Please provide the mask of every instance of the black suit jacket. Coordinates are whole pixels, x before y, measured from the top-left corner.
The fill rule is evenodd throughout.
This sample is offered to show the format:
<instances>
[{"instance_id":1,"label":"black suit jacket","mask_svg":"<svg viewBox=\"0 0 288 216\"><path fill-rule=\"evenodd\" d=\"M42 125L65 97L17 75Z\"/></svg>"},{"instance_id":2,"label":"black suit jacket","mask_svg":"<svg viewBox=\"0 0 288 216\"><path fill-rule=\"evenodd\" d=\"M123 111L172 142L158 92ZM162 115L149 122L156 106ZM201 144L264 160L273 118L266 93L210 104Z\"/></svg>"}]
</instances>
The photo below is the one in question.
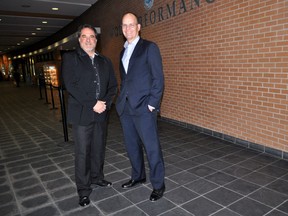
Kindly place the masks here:
<instances>
[{"instance_id":1,"label":"black suit jacket","mask_svg":"<svg viewBox=\"0 0 288 216\"><path fill-rule=\"evenodd\" d=\"M87 125L94 121L106 121L107 111L100 114L93 111L93 108L97 102L96 95L96 73L90 58L87 53L80 48L78 49L72 52L64 53L62 57L62 75L65 87L69 94L68 101L68 108L67 121L72 124ZM107 110L109 109L113 101L113 99L117 91L117 82L111 60L98 53L94 58L94 62L100 78L100 91L99 100L106 101Z\"/></svg>"},{"instance_id":2,"label":"black suit jacket","mask_svg":"<svg viewBox=\"0 0 288 216\"><path fill-rule=\"evenodd\" d=\"M120 74L121 78L120 93L117 99L116 103L116 107L117 111L120 116L123 112L126 100L127 99L133 112L137 115L148 111L148 104L154 107L158 110L160 106L164 85L164 80L162 62L160 51L157 45L153 42L145 40L140 38L136 45L129 61L127 75L122 63L122 57L124 53L125 49L122 50L120 54Z\"/></svg>"}]
</instances>

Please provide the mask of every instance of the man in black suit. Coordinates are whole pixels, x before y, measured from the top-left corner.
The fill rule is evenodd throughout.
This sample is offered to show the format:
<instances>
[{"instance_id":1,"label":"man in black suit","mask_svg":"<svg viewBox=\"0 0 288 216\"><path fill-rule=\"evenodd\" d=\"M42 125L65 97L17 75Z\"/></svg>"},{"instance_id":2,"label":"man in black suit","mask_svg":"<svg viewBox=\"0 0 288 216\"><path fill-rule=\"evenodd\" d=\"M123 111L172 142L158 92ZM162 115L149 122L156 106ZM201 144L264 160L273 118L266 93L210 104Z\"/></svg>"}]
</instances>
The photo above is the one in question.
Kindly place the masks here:
<instances>
[{"instance_id":1,"label":"man in black suit","mask_svg":"<svg viewBox=\"0 0 288 216\"><path fill-rule=\"evenodd\" d=\"M89 25L82 25L78 31L78 39L80 46L76 51L64 53L62 60L62 72L64 84L69 94L68 103L68 111L67 120L72 125L72 129L75 146L75 178L80 205L83 206L90 204L89 196L92 191L91 184L103 187L111 186L113 183L104 180L103 168L104 164L106 140L107 124L108 111L111 106L113 98L117 91L117 82L111 60L95 51L97 40L97 33L95 28Z\"/></svg>"},{"instance_id":2,"label":"man in black suit","mask_svg":"<svg viewBox=\"0 0 288 216\"><path fill-rule=\"evenodd\" d=\"M146 176L144 163L143 144L145 148L150 169L150 181L153 187L152 193L150 197L151 202L160 199L163 195L165 190L164 177L164 163L157 130L157 113L159 109L164 86L164 79L162 65L162 60L158 46L153 42L145 40L139 37L139 33L141 26L138 22L136 15L127 12L122 19L122 30L123 34L127 40L124 45L124 48L120 54L120 74L121 78L120 93L117 99L116 108L119 115L123 131L125 141L125 145L132 168L131 179L122 185L124 189L129 188L146 181Z\"/></svg>"}]
</instances>

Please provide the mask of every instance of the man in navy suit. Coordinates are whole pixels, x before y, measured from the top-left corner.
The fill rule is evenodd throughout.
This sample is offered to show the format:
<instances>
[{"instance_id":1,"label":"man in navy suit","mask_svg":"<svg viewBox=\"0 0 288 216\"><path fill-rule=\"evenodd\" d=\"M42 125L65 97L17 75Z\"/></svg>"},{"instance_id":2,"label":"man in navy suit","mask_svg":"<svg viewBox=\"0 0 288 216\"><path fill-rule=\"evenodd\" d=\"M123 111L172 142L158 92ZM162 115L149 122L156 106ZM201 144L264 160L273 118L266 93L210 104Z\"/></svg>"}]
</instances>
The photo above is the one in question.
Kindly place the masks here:
<instances>
[{"instance_id":1,"label":"man in navy suit","mask_svg":"<svg viewBox=\"0 0 288 216\"><path fill-rule=\"evenodd\" d=\"M65 86L69 94L68 103L68 114L67 118L69 123L72 124L72 130L75 146L75 178L80 206L87 206L90 202L89 196L92 191L91 184L95 184L101 187L111 186L112 183L104 179L103 168L104 164L106 140L107 122L108 113L114 97L117 91L117 81L114 72L113 66L110 60L106 57L95 51L97 40L97 34L96 30L93 26L85 24L79 27L78 36L79 46L76 51L64 53L62 60L62 74Z\"/></svg>"},{"instance_id":2,"label":"man in navy suit","mask_svg":"<svg viewBox=\"0 0 288 216\"><path fill-rule=\"evenodd\" d=\"M121 78L120 93L116 102L116 108L119 115L123 131L126 149L132 168L131 179L121 186L125 189L130 188L138 184L146 182L146 176L144 162L143 148L145 148L150 169L150 181L153 187L153 190L150 197L151 202L159 199L163 196L165 189L164 177L165 175L163 156L158 136L157 125L157 113L159 109L164 86L164 80L161 55L158 46L154 43L140 38L139 33L141 26L138 22L135 14L131 13L126 13L122 19L122 31L127 41L124 43L124 48L120 54L120 74Z\"/></svg>"}]
</instances>

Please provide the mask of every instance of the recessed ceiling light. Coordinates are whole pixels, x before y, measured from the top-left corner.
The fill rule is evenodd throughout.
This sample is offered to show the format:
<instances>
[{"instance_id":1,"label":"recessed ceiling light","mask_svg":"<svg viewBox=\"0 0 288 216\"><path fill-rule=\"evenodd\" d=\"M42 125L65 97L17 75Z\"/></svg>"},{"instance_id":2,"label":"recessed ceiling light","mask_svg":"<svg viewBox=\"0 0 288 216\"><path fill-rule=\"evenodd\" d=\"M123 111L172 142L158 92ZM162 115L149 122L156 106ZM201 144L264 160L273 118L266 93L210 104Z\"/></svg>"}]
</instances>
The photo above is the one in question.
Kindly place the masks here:
<instances>
[{"instance_id":1,"label":"recessed ceiling light","mask_svg":"<svg viewBox=\"0 0 288 216\"><path fill-rule=\"evenodd\" d=\"M39 31L42 29L38 27L38 28L35 29Z\"/></svg>"},{"instance_id":2,"label":"recessed ceiling light","mask_svg":"<svg viewBox=\"0 0 288 216\"><path fill-rule=\"evenodd\" d=\"M36 35L37 34L33 32L32 35Z\"/></svg>"},{"instance_id":3,"label":"recessed ceiling light","mask_svg":"<svg viewBox=\"0 0 288 216\"><path fill-rule=\"evenodd\" d=\"M27 40L29 40L29 38L24 38Z\"/></svg>"},{"instance_id":4,"label":"recessed ceiling light","mask_svg":"<svg viewBox=\"0 0 288 216\"><path fill-rule=\"evenodd\" d=\"M58 8L52 8L53 11L58 11L60 9Z\"/></svg>"},{"instance_id":5,"label":"recessed ceiling light","mask_svg":"<svg viewBox=\"0 0 288 216\"><path fill-rule=\"evenodd\" d=\"M42 21L43 24L47 24L49 22L45 21Z\"/></svg>"}]
</instances>

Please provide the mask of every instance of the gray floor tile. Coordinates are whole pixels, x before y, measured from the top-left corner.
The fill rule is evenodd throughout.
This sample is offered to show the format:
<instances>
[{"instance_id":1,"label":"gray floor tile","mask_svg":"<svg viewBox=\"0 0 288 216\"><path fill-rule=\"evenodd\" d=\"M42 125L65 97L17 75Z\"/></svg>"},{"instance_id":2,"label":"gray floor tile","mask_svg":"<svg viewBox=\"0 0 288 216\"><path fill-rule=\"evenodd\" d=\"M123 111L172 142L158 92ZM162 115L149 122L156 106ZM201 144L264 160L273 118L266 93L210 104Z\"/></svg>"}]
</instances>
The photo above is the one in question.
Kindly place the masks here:
<instances>
[{"instance_id":1,"label":"gray floor tile","mask_svg":"<svg viewBox=\"0 0 288 216\"><path fill-rule=\"evenodd\" d=\"M207 216L218 210L222 208L221 206L203 197L199 197L181 206L183 207L183 208L189 212L190 212L195 215Z\"/></svg>"},{"instance_id":2,"label":"gray floor tile","mask_svg":"<svg viewBox=\"0 0 288 216\"><path fill-rule=\"evenodd\" d=\"M272 208L255 201L248 198L244 198L229 206L228 208L244 216L262 216L272 210Z\"/></svg>"},{"instance_id":3,"label":"gray floor tile","mask_svg":"<svg viewBox=\"0 0 288 216\"><path fill-rule=\"evenodd\" d=\"M273 182L266 186L267 188L271 189L288 196L288 181L285 181L280 179L278 180L277 180Z\"/></svg>"},{"instance_id":4,"label":"gray floor tile","mask_svg":"<svg viewBox=\"0 0 288 216\"><path fill-rule=\"evenodd\" d=\"M249 197L262 203L272 207L275 207L279 205L285 201L286 200L288 200L288 196L283 194L281 194L272 190L266 188L262 188L249 195Z\"/></svg>"},{"instance_id":5,"label":"gray floor tile","mask_svg":"<svg viewBox=\"0 0 288 216\"><path fill-rule=\"evenodd\" d=\"M242 178L243 179L245 180L261 186L267 185L268 184L276 180L276 178L271 176L266 175L258 172L253 172L247 175Z\"/></svg>"},{"instance_id":6,"label":"gray floor tile","mask_svg":"<svg viewBox=\"0 0 288 216\"><path fill-rule=\"evenodd\" d=\"M224 186L227 188L243 195L247 195L259 189L259 186L256 185L246 181L239 179L238 179Z\"/></svg>"},{"instance_id":7,"label":"gray floor tile","mask_svg":"<svg viewBox=\"0 0 288 216\"><path fill-rule=\"evenodd\" d=\"M50 198L45 194L44 194L37 196L32 196L34 197L25 200L21 202L22 211L28 211L30 208L30 212L32 210L35 210L33 209L42 205L46 205L50 202L51 202Z\"/></svg>"},{"instance_id":8,"label":"gray floor tile","mask_svg":"<svg viewBox=\"0 0 288 216\"><path fill-rule=\"evenodd\" d=\"M196 180L200 177L197 177L197 176L186 171L182 171L182 172L175 174L169 177L169 179L175 182L180 185L183 185L195 180Z\"/></svg>"},{"instance_id":9,"label":"gray floor tile","mask_svg":"<svg viewBox=\"0 0 288 216\"><path fill-rule=\"evenodd\" d=\"M189 188L190 190L194 191L199 194L204 194L210 191L215 189L215 188L219 187L218 185L211 182L207 180L201 178L201 179L196 180L185 185L185 187Z\"/></svg>"},{"instance_id":10,"label":"gray floor tile","mask_svg":"<svg viewBox=\"0 0 288 216\"><path fill-rule=\"evenodd\" d=\"M97 207L105 214L110 214L114 212L120 211L122 209L130 207L134 204L133 203L124 197L120 195L116 195L116 196L108 198L97 203Z\"/></svg>"},{"instance_id":11,"label":"gray floor tile","mask_svg":"<svg viewBox=\"0 0 288 216\"><path fill-rule=\"evenodd\" d=\"M140 203L138 202L143 202L143 200L147 200L149 198L152 191L146 187L142 186L143 187L137 187L139 188L132 189L126 192L123 192L123 196L124 196L130 201L135 204ZM166 197L166 194L165 195Z\"/></svg>"},{"instance_id":12,"label":"gray floor tile","mask_svg":"<svg viewBox=\"0 0 288 216\"><path fill-rule=\"evenodd\" d=\"M204 197L205 197L223 206L227 206L243 197L243 196L239 194L225 188L221 187L214 190L204 195Z\"/></svg>"},{"instance_id":13,"label":"gray floor tile","mask_svg":"<svg viewBox=\"0 0 288 216\"><path fill-rule=\"evenodd\" d=\"M279 210L286 213L287 215L288 213L288 200L282 204L278 207L278 211Z\"/></svg>"},{"instance_id":14,"label":"gray floor tile","mask_svg":"<svg viewBox=\"0 0 288 216\"><path fill-rule=\"evenodd\" d=\"M195 168L188 169L190 170L187 171L195 175L200 177L204 177L214 173L218 170L213 169L208 166L202 165L198 165L200 166L196 166Z\"/></svg>"},{"instance_id":15,"label":"gray floor tile","mask_svg":"<svg viewBox=\"0 0 288 216\"><path fill-rule=\"evenodd\" d=\"M121 184L130 179L131 167L124 145L122 130L119 119L114 109L112 109L108 129L106 156L104 171L106 179L113 182L113 186L108 188L100 188L92 185L93 190L90 196L91 204L83 208L78 205L79 200L75 186L74 165L74 146L70 124L68 128L68 142L64 142L63 127L61 120L61 109L51 110L44 100L39 100L39 89L28 86L22 85L21 90L11 87L8 82L0 82L0 176L0 209L1 215L22 216L30 215L69 216L85 215L102 216L143 216L205 215L228 216L262 215L277 216L288 215L287 211L288 181L288 162L265 154L238 146L217 138L173 124L163 121L159 118L159 137L163 151L166 170L166 191L163 198L156 202L148 201L152 188L149 178L149 167L145 157L145 163L147 175L147 183L128 190L122 189ZM57 91L54 98L58 97ZM249 197L242 198L245 194ZM59 107L59 101L55 105Z\"/></svg>"},{"instance_id":16,"label":"gray floor tile","mask_svg":"<svg viewBox=\"0 0 288 216\"><path fill-rule=\"evenodd\" d=\"M230 182L235 180L237 178L230 175L226 174L222 172L217 172L215 173L214 173L210 175L205 177L205 179L210 181L219 185L224 185Z\"/></svg>"},{"instance_id":17,"label":"gray floor tile","mask_svg":"<svg viewBox=\"0 0 288 216\"><path fill-rule=\"evenodd\" d=\"M193 214L183 209L178 207L163 213L159 215L160 216L160 215L163 216L193 216Z\"/></svg>"},{"instance_id":18,"label":"gray floor tile","mask_svg":"<svg viewBox=\"0 0 288 216\"><path fill-rule=\"evenodd\" d=\"M138 207L148 215L151 216L155 216L161 214L162 212L166 212L169 211L175 207L175 204L174 204L168 200L164 197L156 202L151 202L148 197L147 200L138 204L137 203L137 208Z\"/></svg>"},{"instance_id":19,"label":"gray floor tile","mask_svg":"<svg viewBox=\"0 0 288 216\"><path fill-rule=\"evenodd\" d=\"M287 216L288 214L287 212L287 214L281 211L275 210L273 210L271 211L264 216Z\"/></svg>"},{"instance_id":20,"label":"gray floor tile","mask_svg":"<svg viewBox=\"0 0 288 216\"><path fill-rule=\"evenodd\" d=\"M228 209L224 208L226 209L222 209L211 215L212 216L241 216L237 213L232 211L233 210Z\"/></svg>"},{"instance_id":21,"label":"gray floor tile","mask_svg":"<svg viewBox=\"0 0 288 216\"><path fill-rule=\"evenodd\" d=\"M79 208L75 210L73 210L64 214L66 216L103 216L105 215L101 213L95 206L91 205L90 205L88 206L87 206L83 208Z\"/></svg>"},{"instance_id":22,"label":"gray floor tile","mask_svg":"<svg viewBox=\"0 0 288 216\"><path fill-rule=\"evenodd\" d=\"M170 191L165 194L165 197L174 203L178 205L180 205L184 203L189 201L190 200L195 198L199 195L186 188L182 186L180 187L179 187Z\"/></svg>"},{"instance_id":23,"label":"gray floor tile","mask_svg":"<svg viewBox=\"0 0 288 216\"><path fill-rule=\"evenodd\" d=\"M133 216L131 215L136 216L147 216L147 214L145 213L140 209L134 206L127 208L123 210L121 210L115 213L112 213L111 216L113 215L114 216L128 216L130 215Z\"/></svg>"},{"instance_id":24,"label":"gray floor tile","mask_svg":"<svg viewBox=\"0 0 288 216\"><path fill-rule=\"evenodd\" d=\"M51 205L50 206L46 206L39 209L34 210L31 212L23 214L26 216L36 216L43 215L56 216L60 215L60 213L55 206Z\"/></svg>"}]
</instances>

